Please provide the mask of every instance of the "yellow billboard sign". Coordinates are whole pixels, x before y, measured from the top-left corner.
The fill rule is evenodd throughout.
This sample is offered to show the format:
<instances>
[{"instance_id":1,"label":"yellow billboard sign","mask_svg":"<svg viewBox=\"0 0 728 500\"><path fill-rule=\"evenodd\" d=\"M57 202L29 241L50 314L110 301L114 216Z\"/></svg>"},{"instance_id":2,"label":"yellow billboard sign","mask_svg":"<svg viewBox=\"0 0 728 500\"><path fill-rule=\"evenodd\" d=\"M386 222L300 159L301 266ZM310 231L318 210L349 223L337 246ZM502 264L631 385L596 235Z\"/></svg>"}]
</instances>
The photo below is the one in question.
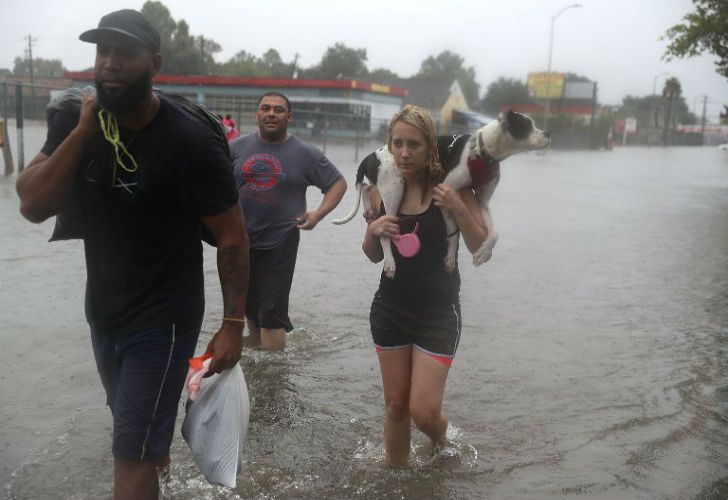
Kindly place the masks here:
<instances>
[{"instance_id":1,"label":"yellow billboard sign","mask_svg":"<svg viewBox=\"0 0 728 500\"><path fill-rule=\"evenodd\" d=\"M549 73L544 72L540 73L528 73L528 89L531 96L537 99L558 99L563 96L565 81L565 75L561 73Z\"/></svg>"}]
</instances>

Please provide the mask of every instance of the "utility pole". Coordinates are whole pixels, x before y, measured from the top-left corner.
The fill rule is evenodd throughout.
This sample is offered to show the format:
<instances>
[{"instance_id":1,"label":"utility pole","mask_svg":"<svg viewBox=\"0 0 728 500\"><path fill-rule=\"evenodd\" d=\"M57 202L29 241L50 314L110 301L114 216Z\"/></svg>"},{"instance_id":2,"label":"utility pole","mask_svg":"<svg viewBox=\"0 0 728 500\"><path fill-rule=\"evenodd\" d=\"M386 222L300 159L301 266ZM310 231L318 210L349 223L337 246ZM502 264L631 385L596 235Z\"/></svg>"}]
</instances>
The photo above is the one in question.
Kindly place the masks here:
<instances>
[{"instance_id":1,"label":"utility pole","mask_svg":"<svg viewBox=\"0 0 728 500\"><path fill-rule=\"evenodd\" d=\"M705 135L706 117L707 105L708 97L706 94L703 99L703 110L701 122L701 133L702 143L705 144Z\"/></svg>"},{"instance_id":2,"label":"utility pole","mask_svg":"<svg viewBox=\"0 0 728 500\"><path fill-rule=\"evenodd\" d=\"M297 76L297 63L299 59L300 56L298 52L294 54L294 60L292 64L291 78L296 80Z\"/></svg>"},{"instance_id":3,"label":"utility pole","mask_svg":"<svg viewBox=\"0 0 728 500\"><path fill-rule=\"evenodd\" d=\"M28 55L30 76L31 90L32 96L35 97L34 86L35 81L34 78L33 55L32 50L32 46L33 42L37 41L37 39L32 37L33 36L29 34L27 38L28 40L28 50L27 48Z\"/></svg>"},{"instance_id":4,"label":"utility pole","mask_svg":"<svg viewBox=\"0 0 728 500\"><path fill-rule=\"evenodd\" d=\"M544 124L543 129L547 131L550 109L550 88L551 78L552 56L553 49L554 27L555 22L560 15L565 11L572 8L581 8L582 4L574 3L576 4L569 5L563 8L551 18L550 33L547 74L546 87L546 97L544 109Z\"/></svg>"},{"instance_id":5,"label":"utility pole","mask_svg":"<svg viewBox=\"0 0 728 500\"><path fill-rule=\"evenodd\" d=\"M595 119L597 100L597 83L593 81L592 101L592 105L590 121L590 149L596 149L596 143L594 135Z\"/></svg>"}]
</instances>

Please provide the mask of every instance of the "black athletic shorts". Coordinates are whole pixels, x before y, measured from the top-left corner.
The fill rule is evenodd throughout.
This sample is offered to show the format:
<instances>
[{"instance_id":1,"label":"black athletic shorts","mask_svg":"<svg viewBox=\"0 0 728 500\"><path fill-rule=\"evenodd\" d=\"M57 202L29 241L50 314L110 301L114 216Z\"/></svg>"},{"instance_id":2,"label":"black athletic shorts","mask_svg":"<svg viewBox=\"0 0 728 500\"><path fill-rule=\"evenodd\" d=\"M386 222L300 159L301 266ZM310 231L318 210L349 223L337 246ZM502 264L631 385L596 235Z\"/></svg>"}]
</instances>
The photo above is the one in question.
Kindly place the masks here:
<instances>
[{"instance_id":1,"label":"black athletic shorts","mask_svg":"<svg viewBox=\"0 0 728 500\"><path fill-rule=\"evenodd\" d=\"M280 246L270 249L250 249L249 264L250 262L249 281L245 315L256 324L257 328L276 329L283 329L288 332L294 330L288 315L290 288L291 289L300 237L300 231L295 227Z\"/></svg>"},{"instance_id":2,"label":"black athletic shorts","mask_svg":"<svg viewBox=\"0 0 728 500\"><path fill-rule=\"evenodd\" d=\"M370 321L373 340L377 351L413 346L449 366L456 352L460 337L461 327L460 302L423 306L402 304L383 297L377 292L372 303L370 314Z\"/></svg>"},{"instance_id":3,"label":"black athletic shorts","mask_svg":"<svg viewBox=\"0 0 728 500\"><path fill-rule=\"evenodd\" d=\"M179 401L188 370L188 359L194 355L201 326L200 321L191 324L167 326L132 332L120 339L99 331L91 331L93 348L98 370L107 395L107 403L111 409L114 423L112 452L115 457L133 460L158 460L168 455L173 435Z\"/></svg>"}]
</instances>

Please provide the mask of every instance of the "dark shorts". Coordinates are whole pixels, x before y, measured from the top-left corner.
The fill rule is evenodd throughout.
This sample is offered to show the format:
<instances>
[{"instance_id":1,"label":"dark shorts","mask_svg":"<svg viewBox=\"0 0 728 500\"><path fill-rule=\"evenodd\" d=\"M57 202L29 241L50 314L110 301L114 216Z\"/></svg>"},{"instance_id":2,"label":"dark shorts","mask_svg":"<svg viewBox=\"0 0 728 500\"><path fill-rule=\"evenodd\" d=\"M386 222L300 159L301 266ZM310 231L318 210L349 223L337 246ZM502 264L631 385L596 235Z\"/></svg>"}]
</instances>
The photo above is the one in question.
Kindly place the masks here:
<instances>
[{"instance_id":1,"label":"dark shorts","mask_svg":"<svg viewBox=\"0 0 728 500\"><path fill-rule=\"evenodd\" d=\"M456 352L460 337L461 327L460 304L456 303L439 304L434 306L418 306L401 304L387 299L376 293L372 304L370 314L370 321L373 340L378 351L413 346L430 355L449 366Z\"/></svg>"},{"instance_id":2,"label":"dark shorts","mask_svg":"<svg viewBox=\"0 0 728 500\"><path fill-rule=\"evenodd\" d=\"M256 324L257 328L276 329L283 329L288 332L292 331L293 327L288 316L289 298L294 272L300 236L299 230L294 228L282 244L275 248L262 250L251 248L249 260L250 265L249 280L245 315Z\"/></svg>"},{"instance_id":3,"label":"dark shorts","mask_svg":"<svg viewBox=\"0 0 728 500\"><path fill-rule=\"evenodd\" d=\"M200 322L192 324L168 326L133 332L122 338L116 338L92 329L92 342L98 370L107 395L107 403L111 409L114 423L112 451L115 457L134 460L158 460L167 456L173 435L179 401L188 369L187 360L194 355L200 329Z\"/></svg>"}]
</instances>

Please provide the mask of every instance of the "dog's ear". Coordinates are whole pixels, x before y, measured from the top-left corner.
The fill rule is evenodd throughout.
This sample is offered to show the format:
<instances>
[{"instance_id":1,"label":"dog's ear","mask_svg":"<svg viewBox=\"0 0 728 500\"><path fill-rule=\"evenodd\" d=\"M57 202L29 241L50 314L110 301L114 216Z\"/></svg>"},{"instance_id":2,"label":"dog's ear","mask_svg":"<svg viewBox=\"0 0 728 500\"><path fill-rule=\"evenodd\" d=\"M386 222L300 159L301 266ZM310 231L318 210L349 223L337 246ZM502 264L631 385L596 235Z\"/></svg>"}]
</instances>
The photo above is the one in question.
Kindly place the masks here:
<instances>
[{"instance_id":1,"label":"dog's ear","mask_svg":"<svg viewBox=\"0 0 728 500\"><path fill-rule=\"evenodd\" d=\"M521 140L525 139L532 133L534 126L532 119L520 113L509 110L506 119L508 131L514 139Z\"/></svg>"}]
</instances>

